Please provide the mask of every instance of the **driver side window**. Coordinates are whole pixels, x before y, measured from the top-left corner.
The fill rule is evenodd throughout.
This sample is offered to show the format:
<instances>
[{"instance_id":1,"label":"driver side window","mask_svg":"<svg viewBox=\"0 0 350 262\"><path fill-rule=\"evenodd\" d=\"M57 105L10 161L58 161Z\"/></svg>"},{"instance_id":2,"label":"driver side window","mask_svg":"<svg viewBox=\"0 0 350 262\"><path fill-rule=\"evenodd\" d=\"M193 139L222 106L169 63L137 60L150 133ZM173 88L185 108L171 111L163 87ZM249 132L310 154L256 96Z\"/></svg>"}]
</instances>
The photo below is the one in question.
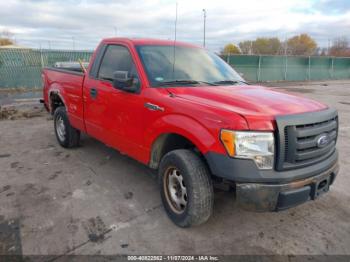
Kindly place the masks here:
<instances>
[{"instance_id":1,"label":"driver side window","mask_svg":"<svg viewBox=\"0 0 350 262\"><path fill-rule=\"evenodd\" d=\"M118 45L109 45L106 50L99 69L98 76L99 79L109 80L113 80L115 72L119 72L120 74L124 74L128 77L133 77L137 79L138 78L136 68L131 55L129 51L126 47Z\"/></svg>"}]
</instances>

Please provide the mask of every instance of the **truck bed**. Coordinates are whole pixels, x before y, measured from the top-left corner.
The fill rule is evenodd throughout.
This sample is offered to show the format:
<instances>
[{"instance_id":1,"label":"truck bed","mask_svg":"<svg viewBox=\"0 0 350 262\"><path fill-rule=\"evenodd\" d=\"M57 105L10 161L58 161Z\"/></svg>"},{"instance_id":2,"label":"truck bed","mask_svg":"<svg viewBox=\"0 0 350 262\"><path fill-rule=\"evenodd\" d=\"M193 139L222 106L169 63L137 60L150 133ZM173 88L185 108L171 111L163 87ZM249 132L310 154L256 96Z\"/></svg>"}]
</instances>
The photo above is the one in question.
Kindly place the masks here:
<instances>
[{"instance_id":1,"label":"truck bed","mask_svg":"<svg viewBox=\"0 0 350 262\"><path fill-rule=\"evenodd\" d=\"M84 130L83 111L83 89L84 75L81 69L79 72L77 69L57 67L52 67L48 68L44 68L42 74L44 87L43 91L43 95L44 101L46 108L50 109L52 105L50 105L50 96L57 95L63 100L64 104L69 105L66 109L70 120L73 126L82 130Z\"/></svg>"},{"instance_id":2,"label":"truck bed","mask_svg":"<svg viewBox=\"0 0 350 262\"><path fill-rule=\"evenodd\" d=\"M83 71L79 62L56 62L53 68L56 69L61 69L71 71L77 72L81 72L82 73ZM88 68L89 63L85 62L82 62L82 65L85 67L83 68Z\"/></svg>"}]
</instances>

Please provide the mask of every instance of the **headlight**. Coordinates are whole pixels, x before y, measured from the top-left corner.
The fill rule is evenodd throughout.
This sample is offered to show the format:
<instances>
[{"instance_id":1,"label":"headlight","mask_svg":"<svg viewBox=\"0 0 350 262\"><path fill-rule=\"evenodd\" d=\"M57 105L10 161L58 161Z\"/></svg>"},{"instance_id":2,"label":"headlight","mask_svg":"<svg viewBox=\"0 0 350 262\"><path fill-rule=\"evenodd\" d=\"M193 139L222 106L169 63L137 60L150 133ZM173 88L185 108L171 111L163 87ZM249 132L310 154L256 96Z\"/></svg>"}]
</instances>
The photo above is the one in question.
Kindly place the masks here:
<instances>
[{"instance_id":1,"label":"headlight","mask_svg":"<svg viewBox=\"0 0 350 262\"><path fill-rule=\"evenodd\" d=\"M231 157L253 159L260 170L261 169L272 169L274 164L274 136L272 132L258 132L222 130L220 136L221 141L224 145L227 152Z\"/></svg>"}]
</instances>

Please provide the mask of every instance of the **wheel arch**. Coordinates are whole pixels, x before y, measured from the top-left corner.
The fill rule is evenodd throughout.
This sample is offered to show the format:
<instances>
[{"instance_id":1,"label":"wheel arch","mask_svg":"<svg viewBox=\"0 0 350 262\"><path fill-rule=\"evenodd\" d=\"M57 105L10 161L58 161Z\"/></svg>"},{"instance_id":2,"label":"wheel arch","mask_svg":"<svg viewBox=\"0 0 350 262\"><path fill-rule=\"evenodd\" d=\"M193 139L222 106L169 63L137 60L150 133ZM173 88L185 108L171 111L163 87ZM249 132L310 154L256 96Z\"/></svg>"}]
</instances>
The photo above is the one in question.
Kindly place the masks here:
<instances>
[{"instance_id":1,"label":"wheel arch","mask_svg":"<svg viewBox=\"0 0 350 262\"><path fill-rule=\"evenodd\" d=\"M149 164L151 168L157 169L162 158L165 154L173 150L180 149L190 149L203 156L209 149L214 147L216 143L215 137L202 125L198 122L185 116L179 115L170 115L161 119L160 119L146 131L146 136L149 139L148 144L150 149Z\"/></svg>"},{"instance_id":2,"label":"wheel arch","mask_svg":"<svg viewBox=\"0 0 350 262\"><path fill-rule=\"evenodd\" d=\"M178 149L190 149L195 151L196 152L200 153L199 149L198 148L191 140L184 136L176 133L164 133L160 135L159 135L152 145L149 166L154 169L157 169L161 160L164 155L171 151Z\"/></svg>"},{"instance_id":3,"label":"wheel arch","mask_svg":"<svg viewBox=\"0 0 350 262\"><path fill-rule=\"evenodd\" d=\"M49 95L49 110L51 114L53 114L57 107L62 106L66 106L66 105L65 101L63 97L58 89L52 89L54 90L50 90Z\"/></svg>"}]
</instances>

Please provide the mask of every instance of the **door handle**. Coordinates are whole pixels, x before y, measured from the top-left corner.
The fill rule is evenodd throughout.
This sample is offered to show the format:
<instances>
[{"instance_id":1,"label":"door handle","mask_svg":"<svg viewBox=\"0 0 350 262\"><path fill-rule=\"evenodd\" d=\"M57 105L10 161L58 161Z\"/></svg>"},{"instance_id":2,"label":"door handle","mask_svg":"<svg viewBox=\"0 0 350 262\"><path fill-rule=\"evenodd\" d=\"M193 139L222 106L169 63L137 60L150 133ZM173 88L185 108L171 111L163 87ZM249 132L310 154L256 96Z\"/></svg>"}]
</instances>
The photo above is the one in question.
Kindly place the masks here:
<instances>
[{"instance_id":1,"label":"door handle","mask_svg":"<svg viewBox=\"0 0 350 262\"><path fill-rule=\"evenodd\" d=\"M96 98L98 93L96 88L91 88L90 91L90 95L94 100Z\"/></svg>"},{"instance_id":2,"label":"door handle","mask_svg":"<svg viewBox=\"0 0 350 262\"><path fill-rule=\"evenodd\" d=\"M147 102L147 103L144 104L145 107L152 111L159 111L163 112L164 110L164 108L159 106L158 105Z\"/></svg>"}]
</instances>

